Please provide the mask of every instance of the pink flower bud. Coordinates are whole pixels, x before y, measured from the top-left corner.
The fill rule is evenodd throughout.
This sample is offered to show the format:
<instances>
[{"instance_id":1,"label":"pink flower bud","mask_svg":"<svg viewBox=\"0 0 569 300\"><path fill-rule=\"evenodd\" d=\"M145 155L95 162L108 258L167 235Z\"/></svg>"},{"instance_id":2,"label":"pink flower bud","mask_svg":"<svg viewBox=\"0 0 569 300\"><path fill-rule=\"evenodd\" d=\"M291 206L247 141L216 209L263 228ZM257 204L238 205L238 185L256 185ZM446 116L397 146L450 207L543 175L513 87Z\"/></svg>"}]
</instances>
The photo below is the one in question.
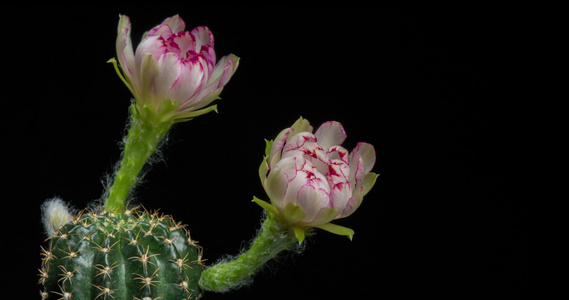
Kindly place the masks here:
<instances>
[{"instance_id":1,"label":"pink flower bud","mask_svg":"<svg viewBox=\"0 0 569 300\"><path fill-rule=\"evenodd\" d=\"M310 227L321 227L328 230L332 226L325 226L332 220L346 217L352 214L360 205L364 197L374 184L378 175L370 171L374 166L376 158L373 146L367 143L358 143L356 147L351 153L341 146L347 136L341 124L337 122L327 122L323 124L312 134L312 128L307 121L301 118L293 126L282 131L272 143L267 151L267 155L260 169L261 180L274 208L268 208L274 213L278 214L282 222L290 226L303 230ZM305 130L300 133L296 130Z\"/></svg>"},{"instance_id":2,"label":"pink flower bud","mask_svg":"<svg viewBox=\"0 0 569 300\"><path fill-rule=\"evenodd\" d=\"M178 15L166 19L159 25L147 32L134 52L130 36L131 30L130 18L121 14L118 29L118 35L116 44L118 60L122 73L117 71L135 98L138 110L142 113L148 108L152 108L152 114L161 121L188 119L215 110L215 106L204 108L217 98L235 71L238 66L239 58L232 54L222 57L216 64L216 59L213 36L207 27L198 27L190 31L184 31L185 23Z\"/></svg>"}]
</instances>

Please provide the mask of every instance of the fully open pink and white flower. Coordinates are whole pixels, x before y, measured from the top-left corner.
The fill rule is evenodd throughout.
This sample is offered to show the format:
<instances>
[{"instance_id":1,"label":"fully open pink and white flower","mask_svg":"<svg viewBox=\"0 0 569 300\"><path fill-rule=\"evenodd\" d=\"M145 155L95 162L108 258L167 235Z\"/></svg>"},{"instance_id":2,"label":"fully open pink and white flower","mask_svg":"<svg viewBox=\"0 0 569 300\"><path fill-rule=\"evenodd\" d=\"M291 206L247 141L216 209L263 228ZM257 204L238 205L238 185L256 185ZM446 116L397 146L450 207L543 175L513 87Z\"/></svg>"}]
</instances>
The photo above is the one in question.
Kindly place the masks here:
<instances>
[{"instance_id":1,"label":"fully open pink and white flower","mask_svg":"<svg viewBox=\"0 0 569 300\"><path fill-rule=\"evenodd\" d=\"M228 82L238 66L239 58L232 54L222 57L216 64L216 59L213 36L207 27L198 27L190 31L185 31L185 22L177 15L166 19L159 25L147 32L134 52L131 40L131 25L130 20L127 16L121 15L118 28L118 35L116 45L118 60L122 72L119 71L115 61L111 60L115 65L118 74L130 90L135 98L138 110L142 113L150 108L154 117L158 117L159 121L188 119L215 110L215 106L205 107L218 98L223 88Z\"/></svg>"},{"instance_id":2,"label":"fully open pink and white flower","mask_svg":"<svg viewBox=\"0 0 569 300\"><path fill-rule=\"evenodd\" d=\"M260 169L261 181L271 201L271 206L257 199L253 200L279 217L283 223L294 228L299 240L303 239L305 230L311 227L318 227L339 234L351 236L353 231L330 223L330 221L351 215L360 205L364 197L373 186L378 175L371 171L376 159L374 149L371 144L360 142L351 153L341 146L347 136L341 124L337 122L325 122L313 133L310 124L301 118L290 128L283 130L267 148L267 152Z\"/></svg>"}]
</instances>

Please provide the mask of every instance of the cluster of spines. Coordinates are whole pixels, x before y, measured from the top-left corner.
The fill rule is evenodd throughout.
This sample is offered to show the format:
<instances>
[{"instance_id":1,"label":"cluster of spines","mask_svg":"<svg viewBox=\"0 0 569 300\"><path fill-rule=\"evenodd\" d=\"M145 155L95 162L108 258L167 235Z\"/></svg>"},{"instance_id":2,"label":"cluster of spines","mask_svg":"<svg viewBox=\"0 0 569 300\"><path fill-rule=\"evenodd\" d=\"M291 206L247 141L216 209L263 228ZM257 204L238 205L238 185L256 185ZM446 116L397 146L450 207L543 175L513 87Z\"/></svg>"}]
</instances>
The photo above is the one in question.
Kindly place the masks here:
<instances>
[{"instance_id":1,"label":"cluster of spines","mask_svg":"<svg viewBox=\"0 0 569 300\"><path fill-rule=\"evenodd\" d=\"M203 269L202 248L192 239L185 225L174 220L170 216L158 213L140 212L134 209L118 213L84 211L75 216L72 221L61 228L48 238L50 245L46 248L42 247L42 263L39 282L45 286L40 293L43 299L138 299L142 300L197 299L202 295L198 283L199 277Z\"/></svg>"}]
</instances>

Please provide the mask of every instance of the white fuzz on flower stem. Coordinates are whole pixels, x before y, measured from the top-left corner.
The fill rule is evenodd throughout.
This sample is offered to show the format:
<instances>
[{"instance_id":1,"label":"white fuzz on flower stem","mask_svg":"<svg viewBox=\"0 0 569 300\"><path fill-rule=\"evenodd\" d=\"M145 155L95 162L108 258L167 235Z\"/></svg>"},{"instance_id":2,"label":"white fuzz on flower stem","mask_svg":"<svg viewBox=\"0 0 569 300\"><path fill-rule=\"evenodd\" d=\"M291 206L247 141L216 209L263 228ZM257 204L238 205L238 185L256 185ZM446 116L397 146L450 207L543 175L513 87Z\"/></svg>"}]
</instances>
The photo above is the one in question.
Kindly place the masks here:
<instances>
[{"instance_id":1,"label":"white fuzz on flower stem","mask_svg":"<svg viewBox=\"0 0 569 300\"><path fill-rule=\"evenodd\" d=\"M68 204L66 203L58 197L54 197L54 198L46 200L42 205L42 220L46 233L50 236L54 234L60 227L72 220L71 210Z\"/></svg>"}]
</instances>

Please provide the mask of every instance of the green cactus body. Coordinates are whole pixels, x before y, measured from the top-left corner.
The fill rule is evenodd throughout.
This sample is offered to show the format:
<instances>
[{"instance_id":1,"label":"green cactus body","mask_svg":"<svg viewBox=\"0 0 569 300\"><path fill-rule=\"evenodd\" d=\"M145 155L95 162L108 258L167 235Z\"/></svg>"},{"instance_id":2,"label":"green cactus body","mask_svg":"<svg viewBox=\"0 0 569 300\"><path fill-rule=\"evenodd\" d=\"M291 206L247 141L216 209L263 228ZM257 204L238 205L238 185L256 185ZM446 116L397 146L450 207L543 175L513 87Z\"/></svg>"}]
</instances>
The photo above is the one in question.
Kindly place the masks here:
<instances>
[{"instance_id":1,"label":"green cactus body","mask_svg":"<svg viewBox=\"0 0 569 300\"><path fill-rule=\"evenodd\" d=\"M43 262L40 271L40 282L45 287L41 293L43 299L118 299L163 300L198 299L202 295L198 282L203 269L201 248L191 239L183 224L175 222L171 217L155 213L136 213L128 210L122 213L96 212L83 212L61 228L49 238L49 246L42 249Z\"/></svg>"}]
</instances>

